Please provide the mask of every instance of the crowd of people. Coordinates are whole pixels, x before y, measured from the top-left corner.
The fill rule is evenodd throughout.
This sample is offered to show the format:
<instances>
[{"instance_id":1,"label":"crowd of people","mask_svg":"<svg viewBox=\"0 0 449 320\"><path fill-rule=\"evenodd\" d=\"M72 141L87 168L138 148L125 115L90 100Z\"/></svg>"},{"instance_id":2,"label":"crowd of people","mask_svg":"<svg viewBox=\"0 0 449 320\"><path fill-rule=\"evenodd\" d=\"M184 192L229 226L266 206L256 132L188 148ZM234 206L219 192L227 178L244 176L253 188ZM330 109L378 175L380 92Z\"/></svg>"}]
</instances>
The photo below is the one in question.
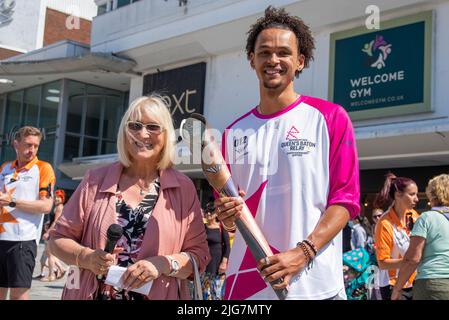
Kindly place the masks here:
<instances>
[{"instance_id":1,"label":"crowd of people","mask_svg":"<svg viewBox=\"0 0 449 320\"><path fill-rule=\"evenodd\" d=\"M345 109L333 103L296 92L293 81L313 59L314 39L308 26L299 18L271 6L249 29L246 48L247 58L259 81L259 104L232 123L223 133L222 145L223 155L241 197L227 197L222 194L202 209L193 182L173 167L176 138L171 115L165 101L157 95L140 97L132 102L122 118L117 135L118 162L88 171L68 202L62 189L54 191L56 180L51 164L38 160L37 152L43 136L37 128L25 126L16 133L13 145L18 158L2 165L0 187L0 299L28 299L43 216L53 211L42 238L48 243L41 261L41 281L50 282L65 275L64 264L75 266L79 269L79 286L64 286L62 299L109 300L190 299L194 297L211 300L232 299L278 299L274 290L286 290L288 299L340 300L347 299L449 299L449 175L443 174L431 179L426 190L432 209L420 214L415 209L418 199L418 186L412 179L388 174L375 200L371 227L360 213L359 169L353 126ZM243 214L245 198L255 220L274 254L256 262L234 222ZM121 231L113 250L106 250L109 226L116 224ZM122 272L120 283L113 285L105 280L112 266ZM152 287L146 293L138 289L150 282ZM344 241L342 234L352 235L349 242ZM240 136L250 131L251 136Z\"/></svg>"},{"instance_id":2,"label":"crowd of people","mask_svg":"<svg viewBox=\"0 0 449 320\"><path fill-rule=\"evenodd\" d=\"M352 227L352 232L346 241L351 243L351 249L344 252L344 269L347 274L345 284L348 298L353 299L409 300L414 299L449 299L449 288L447 284L449 277L449 256L447 244L449 237L449 216L448 212L449 200L449 174L438 175L430 180L425 190L430 210L420 213L415 210L418 200L418 188L416 182L406 177L397 177L392 173L388 173L384 185L377 195L373 203L372 224L366 218L358 217ZM372 283L368 283L372 273Z\"/></svg>"}]
</instances>

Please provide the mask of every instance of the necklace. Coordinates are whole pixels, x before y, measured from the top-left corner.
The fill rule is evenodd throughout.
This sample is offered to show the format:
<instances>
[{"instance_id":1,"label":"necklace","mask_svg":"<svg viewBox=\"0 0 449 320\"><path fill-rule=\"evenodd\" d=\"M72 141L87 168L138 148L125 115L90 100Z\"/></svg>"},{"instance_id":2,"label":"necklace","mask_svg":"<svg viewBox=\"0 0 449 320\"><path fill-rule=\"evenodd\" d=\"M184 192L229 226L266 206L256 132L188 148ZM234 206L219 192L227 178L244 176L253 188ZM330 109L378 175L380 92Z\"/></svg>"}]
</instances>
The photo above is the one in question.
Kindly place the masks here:
<instances>
[{"instance_id":1,"label":"necklace","mask_svg":"<svg viewBox=\"0 0 449 320\"><path fill-rule=\"evenodd\" d=\"M144 185L141 185L138 181L137 184L140 188L140 195L142 196L148 194L150 191L150 187L151 183L150 185L145 187Z\"/></svg>"},{"instance_id":2,"label":"necklace","mask_svg":"<svg viewBox=\"0 0 449 320\"><path fill-rule=\"evenodd\" d=\"M140 195L142 196L146 195L150 193L152 188L151 188L158 177L155 177L146 187L145 184L141 185L138 180L136 184L140 187Z\"/></svg>"}]
</instances>

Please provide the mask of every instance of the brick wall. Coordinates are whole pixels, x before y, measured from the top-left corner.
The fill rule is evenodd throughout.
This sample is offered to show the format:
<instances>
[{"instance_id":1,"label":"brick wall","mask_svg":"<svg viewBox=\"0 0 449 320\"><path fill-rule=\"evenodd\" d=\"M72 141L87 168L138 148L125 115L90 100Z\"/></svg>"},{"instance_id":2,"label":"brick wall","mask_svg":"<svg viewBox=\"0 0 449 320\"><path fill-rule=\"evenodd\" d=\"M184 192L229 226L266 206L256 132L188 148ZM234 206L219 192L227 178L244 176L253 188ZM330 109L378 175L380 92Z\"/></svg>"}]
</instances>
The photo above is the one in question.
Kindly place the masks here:
<instances>
[{"instance_id":1,"label":"brick wall","mask_svg":"<svg viewBox=\"0 0 449 320\"><path fill-rule=\"evenodd\" d=\"M0 60L2 60L18 55L23 53L19 52L16 51L3 48L0 48Z\"/></svg>"},{"instance_id":2,"label":"brick wall","mask_svg":"<svg viewBox=\"0 0 449 320\"><path fill-rule=\"evenodd\" d=\"M45 46L64 40L71 40L82 43L90 45L91 25L91 21L85 19L79 18L80 22L80 29L71 29L71 30L66 27L66 22L69 15L58 11L53 9L47 8L46 13L45 27L44 34L44 41L43 45Z\"/></svg>"}]
</instances>

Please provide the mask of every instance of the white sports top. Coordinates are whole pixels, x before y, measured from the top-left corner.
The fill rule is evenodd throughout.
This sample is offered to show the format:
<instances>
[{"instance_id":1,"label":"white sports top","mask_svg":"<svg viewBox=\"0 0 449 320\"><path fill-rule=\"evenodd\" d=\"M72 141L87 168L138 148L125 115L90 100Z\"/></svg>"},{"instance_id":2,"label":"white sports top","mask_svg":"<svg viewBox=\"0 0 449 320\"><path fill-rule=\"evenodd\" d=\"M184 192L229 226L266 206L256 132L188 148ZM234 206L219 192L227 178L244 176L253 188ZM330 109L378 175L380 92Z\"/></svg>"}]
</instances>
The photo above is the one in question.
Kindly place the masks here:
<instances>
[{"instance_id":1,"label":"white sports top","mask_svg":"<svg viewBox=\"0 0 449 320\"><path fill-rule=\"evenodd\" d=\"M246 202L274 253L283 252L293 248L313 231L326 208L334 204L342 205L347 208L352 218L359 214L359 172L357 154L352 124L346 112L342 107L320 99L301 95L293 104L270 116L260 114L255 108L237 120L226 129L223 135L222 150L236 186L246 192ZM342 269L342 239L341 232L321 250L315 259L312 268L294 277L290 285L288 299L326 299L334 296L344 289ZM256 262L246 245L240 233L237 231L229 260L228 275L225 299L277 299L273 290L261 277L256 268Z\"/></svg>"},{"instance_id":2,"label":"white sports top","mask_svg":"<svg viewBox=\"0 0 449 320\"><path fill-rule=\"evenodd\" d=\"M55 183L55 177L54 172L50 164L40 160L36 157L22 168L17 168L17 161L8 162L3 165L0 170L0 191L9 193L16 199L33 201L39 199L41 195L51 196L51 190ZM33 214L22 211L15 207L7 207L0 208L0 240L19 241L40 240L40 231L42 228L43 214Z\"/></svg>"}]
</instances>

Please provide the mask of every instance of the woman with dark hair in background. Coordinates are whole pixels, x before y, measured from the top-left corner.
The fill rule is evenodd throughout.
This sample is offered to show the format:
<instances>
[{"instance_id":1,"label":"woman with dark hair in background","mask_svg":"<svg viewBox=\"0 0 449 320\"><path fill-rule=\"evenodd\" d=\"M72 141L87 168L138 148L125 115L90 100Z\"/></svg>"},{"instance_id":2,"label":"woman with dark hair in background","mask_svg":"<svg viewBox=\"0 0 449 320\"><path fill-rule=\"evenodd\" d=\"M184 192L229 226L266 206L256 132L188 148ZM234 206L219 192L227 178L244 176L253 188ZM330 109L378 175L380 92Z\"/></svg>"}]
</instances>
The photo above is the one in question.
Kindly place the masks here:
<instances>
[{"instance_id":1,"label":"woman with dark hair in background","mask_svg":"<svg viewBox=\"0 0 449 320\"><path fill-rule=\"evenodd\" d=\"M218 221L213 202L207 204L205 212L205 223L208 245L211 256L211 260L207 266L205 272L202 276L202 283L204 300L223 300L225 289L226 272L228 264L228 260L230 252L230 238L228 232L222 228L221 223Z\"/></svg>"},{"instance_id":2,"label":"woman with dark hair in background","mask_svg":"<svg viewBox=\"0 0 449 320\"><path fill-rule=\"evenodd\" d=\"M409 235L412 227L411 222L415 222L418 217L418 213L413 209L418 202L418 189L417 185L412 179L405 177L397 177L391 173L387 173L383 187L377 196L374 203L374 207L379 208L388 207L387 211L379 220L375 229L375 238L376 254L378 265L381 270L388 270L389 274L389 281L385 283L380 283L381 288L382 300L389 300L391 296L391 292L392 288L396 283L398 272L402 264L403 258L408 248L410 241ZM416 273L413 273L403 287L402 294L406 299L411 299L412 284Z\"/></svg>"},{"instance_id":3,"label":"woman with dark hair in background","mask_svg":"<svg viewBox=\"0 0 449 320\"><path fill-rule=\"evenodd\" d=\"M392 300L400 299L400 288L414 271L418 267L417 274L413 289L413 300L449 300L449 192L449 174L442 174L430 180L426 189L426 194L432 206L431 210L423 213L417 221L412 231L410 245L404 257L404 261L401 266L397 282L392 294Z\"/></svg>"}]
</instances>

